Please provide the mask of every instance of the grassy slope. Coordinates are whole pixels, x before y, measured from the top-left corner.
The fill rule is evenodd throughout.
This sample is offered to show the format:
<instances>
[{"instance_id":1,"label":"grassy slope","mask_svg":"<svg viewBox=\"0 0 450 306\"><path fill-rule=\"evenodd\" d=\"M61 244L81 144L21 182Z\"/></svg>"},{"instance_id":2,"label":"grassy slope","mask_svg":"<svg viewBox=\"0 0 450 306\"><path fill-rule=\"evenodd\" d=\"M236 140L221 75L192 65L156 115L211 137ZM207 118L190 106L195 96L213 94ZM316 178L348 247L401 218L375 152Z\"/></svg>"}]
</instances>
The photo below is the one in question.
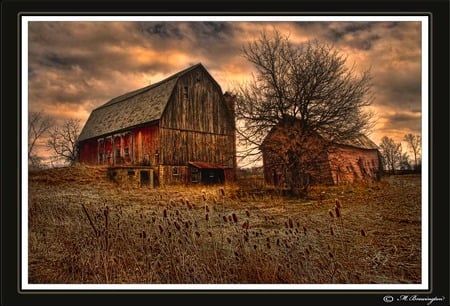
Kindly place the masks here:
<instances>
[{"instance_id":1,"label":"grassy slope","mask_svg":"<svg viewBox=\"0 0 450 306\"><path fill-rule=\"evenodd\" d=\"M419 283L421 279L421 194L420 176L386 177L379 183L313 189L306 200L284 198L261 193L257 195L248 194L237 186L189 187L184 186L153 189L116 186L107 180L105 168L77 166L72 168L55 169L32 172L29 176L29 283L389 283ZM336 199L340 205L339 217L336 216Z\"/></svg>"}]
</instances>

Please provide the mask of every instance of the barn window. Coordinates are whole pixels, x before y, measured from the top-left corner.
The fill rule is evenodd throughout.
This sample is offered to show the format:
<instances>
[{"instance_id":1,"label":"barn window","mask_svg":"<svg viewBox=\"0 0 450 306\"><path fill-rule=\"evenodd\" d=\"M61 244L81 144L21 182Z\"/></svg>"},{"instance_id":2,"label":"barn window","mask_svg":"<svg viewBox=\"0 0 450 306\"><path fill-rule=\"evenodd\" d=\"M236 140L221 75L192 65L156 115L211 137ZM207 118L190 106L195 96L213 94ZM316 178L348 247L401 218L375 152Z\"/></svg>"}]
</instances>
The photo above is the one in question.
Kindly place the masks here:
<instances>
[{"instance_id":1,"label":"barn window","mask_svg":"<svg viewBox=\"0 0 450 306\"><path fill-rule=\"evenodd\" d=\"M173 166L172 171L173 176L178 176L179 174L179 168L178 167L174 167Z\"/></svg>"},{"instance_id":2,"label":"barn window","mask_svg":"<svg viewBox=\"0 0 450 306\"><path fill-rule=\"evenodd\" d=\"M191 182L194 183L198 183L200 180L200 172L198 168L191 168Z\"/></svg>"},{"instance_id":3,"label":"barn window","mask_svg":"<svg viewBox=\"0 0 450 306\"><path fill-rule=\"evenodd\" d=\"M188 100L188 87L186 86L184 86L183 91L183 100L186 101Z\"/></svg>"},{"instance_id":4,"label":"barn window","mask_svg":"<svg viewBox=\"0 0 450 306\"><path fill-rule=\"evenodd\" d=\"M135 174L134 170L128 170L128 176L134 176Z\"/></svg>"}]
</instances>

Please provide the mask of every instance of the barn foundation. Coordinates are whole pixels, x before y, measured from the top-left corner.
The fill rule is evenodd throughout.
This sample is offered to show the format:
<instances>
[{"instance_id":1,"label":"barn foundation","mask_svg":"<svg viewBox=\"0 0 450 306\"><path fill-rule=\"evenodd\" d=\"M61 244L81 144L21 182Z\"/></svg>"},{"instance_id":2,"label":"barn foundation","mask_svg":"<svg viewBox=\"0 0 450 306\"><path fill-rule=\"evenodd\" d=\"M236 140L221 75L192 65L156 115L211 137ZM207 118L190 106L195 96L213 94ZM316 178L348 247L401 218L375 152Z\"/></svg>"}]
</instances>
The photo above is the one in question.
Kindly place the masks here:
<instances>
[{"instance_id":1,"label":"barn foundation","mask_svg":"<svg viewBox=\"0 0 450 306\"><path fill-rule=\"evenodd\" d=\"M116 166L114 167L109 167L107 171L108 178L114 182L122 185L126 185L138 187L142 187L153 188L157 186L158 182L155 169L153 167L139 166Z\"/></svg>"}]
</instances>

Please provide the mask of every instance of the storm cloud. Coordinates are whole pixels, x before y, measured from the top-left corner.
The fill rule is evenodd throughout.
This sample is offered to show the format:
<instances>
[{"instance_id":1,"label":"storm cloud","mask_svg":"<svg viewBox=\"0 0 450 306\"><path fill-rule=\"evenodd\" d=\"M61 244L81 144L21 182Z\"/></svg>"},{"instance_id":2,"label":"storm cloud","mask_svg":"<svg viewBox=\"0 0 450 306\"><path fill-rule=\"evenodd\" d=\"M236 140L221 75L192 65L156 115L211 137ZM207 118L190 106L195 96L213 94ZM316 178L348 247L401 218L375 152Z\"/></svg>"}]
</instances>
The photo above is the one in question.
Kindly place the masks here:
<instances>
[{"instance_id":1,"label":"storm cloud","mask_svg":"<svg viewBox=\"0 0 450 306\"><path fill-rule=\"evenodd\" d=\"M370 70L375 98L372 108L377 116L377 123L371 136L376 143L384 136L390 136L399 142L405 133L420 133L421 119L421 67L421 23L413 21L389 22L355 21L338 22L324 21L295 22L211 21L40 21L29 21L28 26L28 111L43 111L57 119L77 118L84 124L92 110L118 95L146 86L192 65L201 62L218 82L224 91L233 89L236 84L250 78L254 67L242 57L242 47L258 37L262 30L270 31L275 29L288 36L293 43L300 43L313 39L332 45L346 56L349 67L354 66L356 74Z\"/></svg>"}]
</instances>

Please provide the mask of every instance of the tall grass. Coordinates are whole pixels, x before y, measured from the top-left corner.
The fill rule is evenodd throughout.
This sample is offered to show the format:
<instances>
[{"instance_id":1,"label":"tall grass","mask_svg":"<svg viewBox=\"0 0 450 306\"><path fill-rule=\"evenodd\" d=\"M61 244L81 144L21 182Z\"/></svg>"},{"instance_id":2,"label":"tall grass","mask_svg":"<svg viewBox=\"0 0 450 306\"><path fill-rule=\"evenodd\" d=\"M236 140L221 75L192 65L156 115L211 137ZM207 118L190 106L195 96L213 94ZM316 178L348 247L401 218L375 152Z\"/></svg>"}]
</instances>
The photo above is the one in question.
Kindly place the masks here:
<instances>
[{"instance_id":1,"label":"tall grass","mask_svg":"<svg viewBox=\"0 0 450 306\"><path fill-rule=\"evenodd\" d=\"M383 183L360 186L351 186L312 190L309 200L288 199L268 194L246 194L236 186L183 188L179 187L152 189L122 187L106 183L94 185L75 185L63 180L49 184L42 179L36 180L30 180L29 223L29 279L31 283L78 283L227 284L264 283L268 284L337 283L420 283L420 191L415 180L406 198L395 186ZM394 208L399 214L392 214Z\"/></svg>"}]
</instances>

